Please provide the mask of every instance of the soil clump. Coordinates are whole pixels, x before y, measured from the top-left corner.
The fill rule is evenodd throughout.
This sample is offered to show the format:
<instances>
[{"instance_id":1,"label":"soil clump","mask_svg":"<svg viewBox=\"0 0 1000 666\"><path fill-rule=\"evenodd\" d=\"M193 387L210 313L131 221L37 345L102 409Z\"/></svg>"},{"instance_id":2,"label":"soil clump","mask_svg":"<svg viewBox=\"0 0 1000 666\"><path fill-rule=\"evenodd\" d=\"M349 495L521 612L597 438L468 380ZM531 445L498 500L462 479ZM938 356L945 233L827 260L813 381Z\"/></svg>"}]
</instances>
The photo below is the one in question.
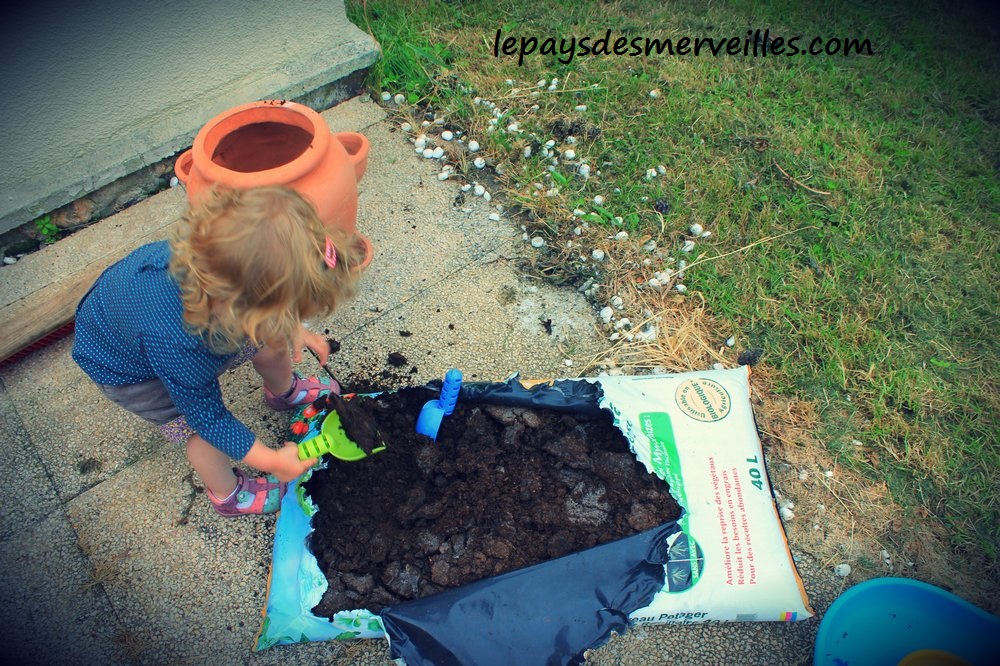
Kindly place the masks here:
<instances>
[{"instance_id":1,"label":"soil clump","mask_svg":"<svg viewBox=\"0 0 1000 666\"><path fill-rule=\"evenodd\" d=\"M421 386L346 401L322 399L313 404L323 410L337 408L346 431L358 437L355 441L369 452L374 440L388 447L358 462L344 462L327 456L327 468L315 471L303 487L317 508L308 545L330 585L313 614L330 618L338 611L365 608L377 614L382 608L613 541L679 518L680 509L665 482L647 472L630 451L626 440L607 412L594 416L543 409L529 409L460 401L453 414L443 420L436 443L414 431L421 406L439 395Z\"/></svg>"}]
</instances>

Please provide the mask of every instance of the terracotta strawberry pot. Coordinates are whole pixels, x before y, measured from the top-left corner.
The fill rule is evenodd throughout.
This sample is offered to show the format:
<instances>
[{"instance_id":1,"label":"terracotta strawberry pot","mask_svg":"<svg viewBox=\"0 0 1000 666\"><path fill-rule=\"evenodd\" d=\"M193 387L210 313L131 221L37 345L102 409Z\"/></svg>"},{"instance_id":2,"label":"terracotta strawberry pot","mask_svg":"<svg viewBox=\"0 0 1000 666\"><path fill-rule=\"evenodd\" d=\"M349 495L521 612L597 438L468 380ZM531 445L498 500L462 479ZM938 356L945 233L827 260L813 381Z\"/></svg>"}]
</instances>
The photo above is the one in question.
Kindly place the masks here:
<instances>
[{"instance_id":1,"label":"terracotta strawberry pot","mask_svg":"<svg viewBox=\"0 0 1000 666\"><path fill-rule=\"evenodd\" d=\"M175 163L175 175L185 185L189 201L194 202L210 186L218 183L241 189L266 185L286 185L293 188L313 203L327 227L341 229L353 236L364 257L356 269L363 270L370 264L374 254L371 242L357 231L358 185L366 170L369 147L368 139L363 134L352 132L332 133L321 115L305 105L283 100L265 100L237 106L218 115L203 126L196 136L192 148L179 156Z\"/></svg>"}]
</instances>

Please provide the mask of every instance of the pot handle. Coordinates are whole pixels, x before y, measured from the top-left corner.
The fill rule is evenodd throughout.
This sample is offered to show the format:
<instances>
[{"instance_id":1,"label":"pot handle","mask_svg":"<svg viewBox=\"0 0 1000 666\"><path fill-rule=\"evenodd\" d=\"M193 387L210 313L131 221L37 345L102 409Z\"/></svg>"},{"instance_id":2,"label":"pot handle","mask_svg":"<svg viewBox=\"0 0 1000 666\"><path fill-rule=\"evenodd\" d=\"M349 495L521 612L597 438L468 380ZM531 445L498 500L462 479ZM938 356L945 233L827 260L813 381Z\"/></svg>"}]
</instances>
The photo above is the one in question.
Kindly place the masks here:
<instances>
[{"instance_id":1,"label":"pot handle","mask_svg":"<svg viewBox=\"0 0 1000 666\"><path fill-rule=\"evenodd\" d=\"M175 162L174 169L175 175L182 184L187 185L193 164L193 151L189 149L182 153Z\"/></svg>"},{"instance_id":2,"label":"pot handle","mask_svg":"<svg viewBox=\"0 0 1000 666\"><path fill-rule=\"evenodd\" d=\"M333 138L341 144L347 153L351 163L354 166L357 183L361 181L367 167L367 162L370 146L370 142L364 135L354 132L342 132L333 134Z\"/></svg>"}]
</instances>

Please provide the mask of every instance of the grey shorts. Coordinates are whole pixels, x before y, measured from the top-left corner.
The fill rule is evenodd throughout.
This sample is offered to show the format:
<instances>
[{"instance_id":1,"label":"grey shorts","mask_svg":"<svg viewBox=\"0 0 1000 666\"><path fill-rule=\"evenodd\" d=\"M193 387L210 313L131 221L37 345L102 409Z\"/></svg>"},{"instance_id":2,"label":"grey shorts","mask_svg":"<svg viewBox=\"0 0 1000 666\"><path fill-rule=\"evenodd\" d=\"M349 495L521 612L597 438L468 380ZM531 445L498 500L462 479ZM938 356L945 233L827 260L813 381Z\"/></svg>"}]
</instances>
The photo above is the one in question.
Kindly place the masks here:
<instances>
[{"instance_id":1,"label":"grey shorts","mask_svg":"<svg viewBox=\"0 0 1000 666\"><path fill-rule=\"evenodd\" d=\"M106 397L116 404L157 426L166 424L181 416L162 381L157 378L136 384L117 386L97 384Z\"/></svg>"},{"instance_id":2,"label":"grey shorts","mask_svg":"<svg viewBox=\"0 0 1000 666\"><path fill-rule=\"evenodd\" d=\"M182 416L176 407L163 382L156 378L139 383L119 386L96 384L109 400L159 427L176 420ZM242 365L253 358L259 349L249 343L223 368L222 372Z\"/></svg>"}]
</instances>

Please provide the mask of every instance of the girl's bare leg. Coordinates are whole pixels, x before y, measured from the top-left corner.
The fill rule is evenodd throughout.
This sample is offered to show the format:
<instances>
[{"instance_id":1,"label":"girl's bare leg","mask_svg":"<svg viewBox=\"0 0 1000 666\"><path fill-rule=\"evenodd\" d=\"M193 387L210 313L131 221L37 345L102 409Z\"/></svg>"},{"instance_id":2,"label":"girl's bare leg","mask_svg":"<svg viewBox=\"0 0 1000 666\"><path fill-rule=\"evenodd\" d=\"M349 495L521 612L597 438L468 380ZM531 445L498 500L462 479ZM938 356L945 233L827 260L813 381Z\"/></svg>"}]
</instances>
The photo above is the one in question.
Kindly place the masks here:
<instances>
[{"instance_id":1,"label":"girl's bare leg","mask_svg":"<svg viewBox=\"0 0 1000 666\"><path fill-rule=\"evenodd\" d=\"M217 499L227 499L236 488L236 477L232 470L231 458L197 435L194 435L187 441L186 448L188 460L205 485Z\"/></svg>"},{"instance_id":2,"label":"girl's bare leg","mask_svg":"<svg viewBox=\"0 0 1000 666\"><path fill-rule=\"evenodd\" d=\"M272 394L280 396L288 392L291 387L292 379L292 367L291 358L287 346L266 344L253 357L252 363L255 369L262 378L265 386Z\"/></svg>"}]
</instances>

